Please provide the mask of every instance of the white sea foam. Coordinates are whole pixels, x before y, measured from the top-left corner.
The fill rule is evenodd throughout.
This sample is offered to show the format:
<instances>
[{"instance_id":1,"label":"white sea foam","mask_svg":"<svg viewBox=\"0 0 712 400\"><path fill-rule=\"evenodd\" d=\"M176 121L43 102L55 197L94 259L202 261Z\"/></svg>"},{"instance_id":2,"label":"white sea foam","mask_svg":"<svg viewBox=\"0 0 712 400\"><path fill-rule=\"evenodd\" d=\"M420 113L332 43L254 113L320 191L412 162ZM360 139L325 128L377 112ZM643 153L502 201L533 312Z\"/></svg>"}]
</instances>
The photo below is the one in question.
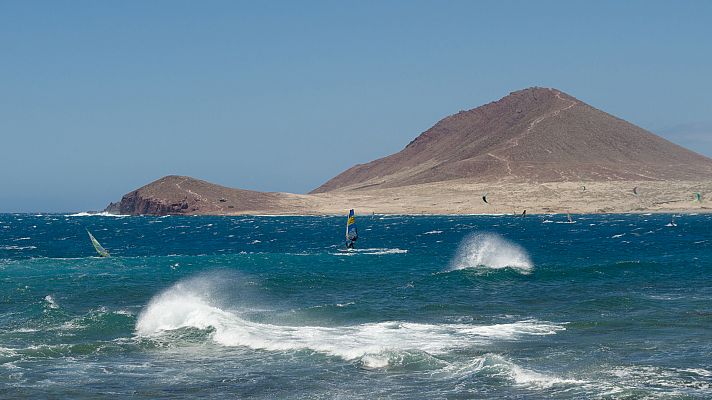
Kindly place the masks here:
<instances>
[{"instance_id":1,"label":"white sea foam","mask_svg":"<svg viewBox=\"0 0 712 400\"><path fill-rule=\"evenodd\" d=\"M339 253L332 253L333 255L342 256L351 256L359 254L370 255L378 255L399 254L403 254L408 253L408 249L390 248L366 248L362 249L350 249L338 252Z\"/></svg>"},{"instance_id":2,"label":"white sea foam","mask_svg":"<svg viewBox=\"0 0 712 400\"><path fill-rule=\"evenodd\" d=\"M454 376L483 375L500 377L510 381L516 385L528 386L545 389L560 385L586 385L590 382L574 379L568 379L553 375L532 370L521 366L500 355L490 353L475 358L466 363L455 363L444 368L444 372Z\"/></svg>"},{"instance_id":3,"label":"white sea foam","mask_svg":"<svg viewBox=\"0 0 712 400\"><path fill-rule=\"evenodd\" d=\"M444 231L438 230L433 230L431 231L425 232L424 235L439 234L443 232Z\"/></svg>"},{"instance_id":4,"label":"white sea foam","mask_svg":"<svg viewBox=\"0 0 712 400\"><path fill-rule=\"evenodd\" d=\"M494 269L500 269L509 268L514 269L523 273L529 273L533 267L533 265L526 250L517 244L507 240L497 234L487 233L477 233L468 236L461 242L456 255L450 266L449 270L458 270L467 268Z\"/></svg>"},{"instance_id":5,"label":"white sea foam","mask_svg":"<svg viewBox=\"0 0 712 400\"><path fill-rule=\"evenodd\" d=\"M68 214L64 216L67 217L84 217L93 216L114 217L127 217L131 215L114 214L107 212L95 212L97 213L89 212L78 212L80 213Z\"/></svg>"},{"instance_id":6,"label":"white sea foam","mask_svg":"<svg viewBox=\"0 0 712 400\"><path fill-rule=\"evenodd\" d=\"M40 331L38 330L40 329L30 328L20 328L16 329L9 332L18 333L32 333Z\"/></svg>"},{"instance_id":7,"label":"white sea foam","mask_svg":"<svg viewBox=\"0 0 712 400\"><path fill-rule=\"evenodd\" d=\"M153 298L139 316L136 326L136 335L144 337L159 336L169 331L185 328L211 329L210 339L223 346L237 346L270 351L287 351L308 349L349 360L359 360L365 367L382 368L388 365L394 352L419 352L433 355L442 354L454 349L483 345L498 341L516 340L521 337L535 335L551 335L566 329L563 325L530 319L511 323L487 325L453 324L428 324L397 321L369 323L345 326L288 326L255 322L242 318L239 312L225 309L213 304L214 294L205 293L204 284L188 281L176 285Z\"/></svg>"},{"instance_id":8,"label":"white sea foam","mask_svg":"<svg viewBox=\"0 0 712 400\"><path fill-rule=\"evenodd\" d=\"M59 308L53 297L54 296L48 295L44 297L44 300L50 309L55 309Z\"/></svg>"},{"instance_id":9,"label":"white sea foam","mask_svg":"<svg viewBox=\"0 0 712 400\"><path fill-rule=\"evenodd\" d=\"M588 382L572 379L566 379L546 374L523 368L513 363L509 363L510 373L511 378L518 384L523 385L534 386L542 388L549 388L556 385L580 385Z\"/></svg>"},{"instance_id":10,"label":"white sea foam","mask_svg":"<svg viewBox=\"0 0 712 400\"><path fill-rule=\"evenodd\" d=\"M614 367L607 371L614 379L609 378L603 386L607 386L608 394L616 394L628 390L652 389L670 394L670 389L688 395L680 397L703 398L708 398L712 386L709 382L712 371L699 368L692 369L688 368L684 369L668 368L653 366L626 366Z\"/></svg>"},{"instance_id":11,"label":"white sea foam","mask_svg":"<svg viewBox=\"0 0 712 400\"><path fill-rule=\"evenodd\" d=\"M20 246L11 245L7 246L0 246L0 250L20 250L35 249L38 247L34 246Z\"/></svg>"},{"instance_id":12,"label":"white sea foam","mask_svg":"<svg viewBox=\"0 0 712 400\"><path fill-rule=\"evenodd\" d=\"M389 249L391 248L385 248L383 249L374 249L371 251L366 251L362 254L375 255L397 254L404 254L408 252L408 250L404 249L395 248Z\"/></svg>"}]
</instances>

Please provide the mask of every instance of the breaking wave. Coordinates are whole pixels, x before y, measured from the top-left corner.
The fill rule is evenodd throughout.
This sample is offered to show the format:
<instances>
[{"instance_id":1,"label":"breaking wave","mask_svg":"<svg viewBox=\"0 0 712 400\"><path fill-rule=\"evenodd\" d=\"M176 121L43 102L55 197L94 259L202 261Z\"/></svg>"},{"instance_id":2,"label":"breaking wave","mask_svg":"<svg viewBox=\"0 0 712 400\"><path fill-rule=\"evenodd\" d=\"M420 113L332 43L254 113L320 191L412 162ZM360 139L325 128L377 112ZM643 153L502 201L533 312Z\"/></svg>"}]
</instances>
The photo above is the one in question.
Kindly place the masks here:
<instances>
[{"instance_id":1,"label":"breaking wave","mask_svg":"<svg viewBox=\"0 0 712 400\"><path fill-rule=\"evenodd\" d=\"M87 217L92 216L113 217L127 217L131 215L115 214L107 212L77 212L79 213L69 214L65 215L65 217Z\"/></svg>"},{"instance_id":2,"label":"breaking wave","mask_svg":"<svg viewBox=\"0 0 712 400\"><path fill-rule=\"evenodd\" d=\"M488 353L473 359L469 363L457 365L452 365L446 368L452 375L459 376L476 376L497 377L511 382L516 385L527 386L542 389L547 389L555 386L564 385L573 385L580 386L589 384L589 382L581 380L564 378L559 376L540 372L523 367L498 354Z\"/></svg>"},{"instance_id":3,"label":"breaking wave","mask_svg":"<svg viewBox=\"0 0 712 400\"><path fill-rule=\"evenodd\" d=\"M206 293L200 289L205 287L204 282L190 280L177 284L154 297L139 316L135 328L136 335L140 337L159 337L181 329L189 328L209 331L210 340L224 346L237 346L270 351L312 350L359 363L365 368L385 368L398 364L401 359L419 355L426 358L456 349L489 344L495 341L511 341L526 336L551 335L566 329L563 325L531 319L510 323L486 325L452 324L429 324L399 321L380 322L343 326L291 326L254 322L242 317L241 311L222 308L214 302L216 294Z\"/></svg>"},{"instance_id":4,"label":"breaking wave","mask_svg":"<svg viewBox=\"0 0 712 400\"><path fill-rule=\"evenodd\" d=\"M533 265L526 250L517 244L507 240L499 235L490 233L477 233L468 236L462 241L452 262L449 270L458 270L467 268L480 269L498 269L511 268L523 273L529 273L533 267Z\"/></svg>"}]
</instances>

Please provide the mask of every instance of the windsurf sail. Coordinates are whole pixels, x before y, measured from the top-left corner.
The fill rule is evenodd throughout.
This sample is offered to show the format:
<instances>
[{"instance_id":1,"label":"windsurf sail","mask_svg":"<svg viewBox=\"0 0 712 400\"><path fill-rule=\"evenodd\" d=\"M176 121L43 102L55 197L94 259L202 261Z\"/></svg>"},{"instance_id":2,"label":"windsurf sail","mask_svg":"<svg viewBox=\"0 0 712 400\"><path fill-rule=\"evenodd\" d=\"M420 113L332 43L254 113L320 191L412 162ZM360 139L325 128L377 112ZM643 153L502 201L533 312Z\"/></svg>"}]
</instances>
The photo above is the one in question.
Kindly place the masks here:
<instances>
[{"instance_id":1,"label":"windsurf sail","mask_svg":"<svg viewBox=\"0 0 712 400\"><path fill-rule=\"evenodd\" d=\"M346 243L348 248L353 248L354 242L358 239L358 235L357 228L355 222L355 214L353 209L351 209L348 215L346 229Z\"/></svg>"},{"instance_id":2,"label":"windsurf sail","mask_svg":"<svg viewBox=\"0 0 712 400\"><path fill-rule=\"evenodd\" d=\"M567 213L567 220L569 223L573 223L574 222L570 214Z\"/></svg>"},{"instance_id":3,"label":"windsurf sail","mask_svg":"<svg viewBox=\"0 0 712 400\"><path fill-rule=\"evenodd\" d=\"M98 253L99 253L100 257L109 257L110 255L108 251L101 245L91 233L87 230L90 239L93 246Z\"/></svg>"},{"instance_id":4,"label":"windsurf sail","mask_svg":"<svg viewBox=\"0 0 712 400\"><path fill-rule=\"evenodd\" d=\"M694 201L700 203L702 200L701 193L697 192L695 192L694 194L693 192L694 200Z\"/></svg>"},{"instance_id":5,"label":"windsurf sail","mask_svg":"<svg viewBox=\"0 0 712 400\"><path fill-rule=\"evenodd\" d=\"M671 221L665 226L672 227L676 227L677 225L675 221L675 217L673 214L671 217Z\"/></svg>"},{"instance_id":6,"label":"windsurf sail","mask_svg":"<svg viewBox=\"0 0 712 400\"><path fill-rule=\"evenodd\" d=\"M524 210L523 211L521 215L522 217L526 217L526 209Z\"/></svg>"}]
</instances>

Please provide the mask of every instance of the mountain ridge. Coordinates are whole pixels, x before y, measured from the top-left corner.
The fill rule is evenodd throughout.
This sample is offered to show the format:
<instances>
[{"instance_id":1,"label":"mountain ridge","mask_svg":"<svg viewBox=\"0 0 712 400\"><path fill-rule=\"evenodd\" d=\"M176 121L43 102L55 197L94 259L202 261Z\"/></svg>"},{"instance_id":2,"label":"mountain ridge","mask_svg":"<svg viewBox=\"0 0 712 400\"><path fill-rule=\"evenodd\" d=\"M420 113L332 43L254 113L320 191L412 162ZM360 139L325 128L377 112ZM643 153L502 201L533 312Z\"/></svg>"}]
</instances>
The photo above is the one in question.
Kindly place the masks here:
<instances>
[{"instance_id":1,"label":"mountain ridge","mask_svg":"<svg viewBox=\"0 0 712 400\"><path fill-rule=\"evenodd\" d=\"M467 179L477 182L509 180L521 182L559 182L574 181L699 179L712 177L712 160L668 141L628 122L597 109L557 89L534 87L510 93L503 98L476 108L445 117L414 139L399 152L346 170L315 189L311 193L379 187L395 187L450 180Z\"/></svg>"},{"instance_id":2,"label":"mountain ridge","mask_svg":"<svg viewBox=\"0 0 712 400\"><path fill-rule=\"evenodd\" d=\"M186 176L169 175L128 193L117 203L111 203L106 210L114 213L158 215L181 214L235 215L240 214L330 214L343 212L342 208L357 208L363 212L396 213L486 213L527 209L531 212L551 213L564 208L568 212L607 212L708 210L704 203L690 203L691 192L701 192L704 198L712 193L712 160L668 141L628 122L597 109L557 89L535 87L513 92L498 100L473 109L447 116L419 135L398 152L364 164L358 164L337 175L308 194L264 192L230 188ZM492 204L484 204L480 199L483 192L489 192ZM630 194L634 186L639 186L638 194Z\"/></svg>"}]
</instances>

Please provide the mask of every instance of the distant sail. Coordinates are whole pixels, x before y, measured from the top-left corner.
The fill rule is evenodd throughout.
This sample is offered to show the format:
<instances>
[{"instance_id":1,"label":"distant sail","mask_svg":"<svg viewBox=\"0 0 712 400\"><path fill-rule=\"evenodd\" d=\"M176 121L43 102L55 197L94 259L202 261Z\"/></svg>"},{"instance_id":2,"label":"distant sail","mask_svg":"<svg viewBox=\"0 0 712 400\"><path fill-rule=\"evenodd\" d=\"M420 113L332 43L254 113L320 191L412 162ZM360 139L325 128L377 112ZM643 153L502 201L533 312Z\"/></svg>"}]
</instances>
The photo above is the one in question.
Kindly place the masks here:
<instances>
[{"instance_id":1,"label":"distant sail","mask_svg":"<svg viewBox=\"0 0 712 400\"><path fill-rule=\"evenodd\" d=\"M347 247L353 247L353 243L358 239L358 235L357 228L355 222L355 214L353 209L351 209L348 215L346 229L346 237Z\"/></svg>"},{"instance_id":2,"label":"distant sail","mask_svg":"<svg viewBox=\"0 0 712 400\"><path fill-rule=\"evenodd\" d=\"M522 217L526 217L526 208L521 215Z\"/></svg>"},{"instance_id":3,"label":"distant sail","mask_svg":"<svg viewBox=\"0 0 712 400\"><path fill-rule=\"evenodd\" d=\"M484 203L489 204L487 198L488 193L484 193L486 194L483 194L482 199L484 202Z\"/></svg>"},{"instance_id":4,"label":"distant sail","mask_svg":"<svg viewBox=\"0 0 712 400\"><path fill-rule=\"evenodd\" d=\"M694 200L694 201L700 203L702 200L701 193L697 192L695 192L694 194L693 192Z\"/></svg>"},{"instance_id":5,"label":"distant sail","mask_svg":"<svg viewBox=\"0 0 712 400\"><path fill-rule=\"evenodd\" d=\"M569 223L573 223L574 222L570 214L567 213L567 220Z\"/></svg>"},{"instance_id":6,"label":"distant sail","mask_svg":"<svg viewBox=\"0 0 712 400\"><path fill-rule=\"evenodd\" d=\"M638 193L638 188L637 186L633 188L633 192L635 196L636 195L637 197Z\"/></svg>"},{"instance_id":7,"label":"distant sail","mask_svg":"<svg viewBox=\"0 0 712 400\"><path fill-rule=\"evenodd\" d=\"M586 191L586 187L584 184L582 187L582 191Z\"/></svg>"},{"instance_id":8,"label":"distant sail","mask_svg":"<svg viewBox=\"0 0 712 400\"><path fill-rule=\"evenodd\" d=\"M97 252L99 253L100 257L109 257L110 255L108 251L101 245L91 233L87 230L87 232L92 243L92 244Z\"/></svg>"}]
</instances>

